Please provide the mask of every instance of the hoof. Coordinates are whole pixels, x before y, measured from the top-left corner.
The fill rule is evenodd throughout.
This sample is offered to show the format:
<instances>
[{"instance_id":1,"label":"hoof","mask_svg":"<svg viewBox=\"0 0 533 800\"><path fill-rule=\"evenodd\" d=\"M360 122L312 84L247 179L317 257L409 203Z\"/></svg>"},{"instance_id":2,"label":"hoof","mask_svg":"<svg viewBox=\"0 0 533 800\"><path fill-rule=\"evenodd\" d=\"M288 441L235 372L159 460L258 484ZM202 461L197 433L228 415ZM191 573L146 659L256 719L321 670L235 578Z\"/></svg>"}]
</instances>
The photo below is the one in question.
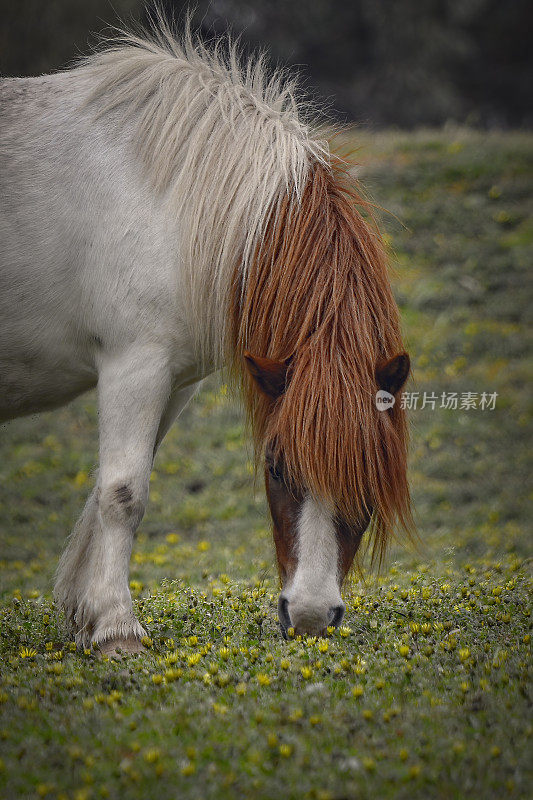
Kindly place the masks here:
<instances>
[{"instance_id":1,"label":"hoof","mask_svg":"<svg viewBox=\"0 0 533 800\"><path fill-rule=\"evenodd\" d=\"M140 653L146 651L140 640L136 638L114 638L98 643L97 646L102 656L113 657L117 657Z\"/></svg>"}]
</instances>

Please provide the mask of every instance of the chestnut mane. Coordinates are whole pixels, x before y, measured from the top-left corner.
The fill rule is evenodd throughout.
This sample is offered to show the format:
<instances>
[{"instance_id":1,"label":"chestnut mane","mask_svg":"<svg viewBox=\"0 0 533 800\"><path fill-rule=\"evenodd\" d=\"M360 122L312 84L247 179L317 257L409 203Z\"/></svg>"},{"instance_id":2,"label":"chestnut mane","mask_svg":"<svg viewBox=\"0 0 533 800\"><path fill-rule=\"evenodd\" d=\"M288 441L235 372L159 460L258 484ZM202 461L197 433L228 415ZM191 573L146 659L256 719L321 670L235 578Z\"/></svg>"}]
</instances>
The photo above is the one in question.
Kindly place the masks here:
<instances>
[{"instance_id":1,"label":"chestnut mane","mask_svg":"<svg viewBox=\"0 0 533 800\"><path fill-rule=\"evenodd\" d=\"M283 462L286 480L308 490L345 520L354 524L372 509L372 558L381 562L391 533L397 524L409 532L411 525L410 499L406 473L407 437L406 415L398 402L387 412L376 409L376 365L403 350L398 311L390 286L382 240L369 220L369 204L363 200L341 161L328 167L319 162L313 163L301 199L284 195L273 209L243 284L238 270L233 284L231 344L234 366L240 374L258 458L267 442L274 443L275 453ZM278 360L291 359L286 391L275 403L259 392L242 366L243 351Z\"/></svg>"},{"instance_id":2,"label":"chestnut mane","mask_svg":"<svg viewBox=\"0 0 533 800\"><path fill-rule=\"evenodd\" d=\"M262 57L240 63L236 44L217 40L211 49L194 37L188 25L181 39L175 37L169 25L158 15L152 34L125 34L79 64L79 72L92 89L86 104L93 105L97 119L107 115L125 128L145 176L180 228L178 295L190 311L189 334L199 361L208 369L230 363L241 381L259 459L267 442L274 442L288 479L328 504L335 513L354 523L373 508L374 554L381 557L395 523L409 527L410 511L406 469L407 432L405 414L398 404L384 413L375 407L375 366L403 350L397 308L391 293L381 239L368 220L370 210L346 172L346 162L332 156L319 128L311 124L305 105L296 98L294 81L277 70L269 77ZM242 363L245 349L258 356L292 360L286 393L275 403L259 395Z\"/></svg>"}]
</instances>

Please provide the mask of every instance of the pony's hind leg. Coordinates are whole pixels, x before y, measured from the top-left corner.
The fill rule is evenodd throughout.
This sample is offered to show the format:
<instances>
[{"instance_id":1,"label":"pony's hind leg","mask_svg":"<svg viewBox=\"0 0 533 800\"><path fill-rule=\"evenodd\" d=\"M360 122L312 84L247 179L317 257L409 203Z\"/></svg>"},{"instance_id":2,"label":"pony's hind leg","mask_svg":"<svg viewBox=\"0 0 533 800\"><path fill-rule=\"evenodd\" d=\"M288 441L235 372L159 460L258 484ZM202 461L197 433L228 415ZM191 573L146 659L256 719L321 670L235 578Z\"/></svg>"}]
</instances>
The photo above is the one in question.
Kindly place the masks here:
<instances>
[{"instance_id":1,"label":"pony's hind leg","mask_svg":"<svg viewBox=\"0 0 533 800\"><path fill-rule=\"evenodd\" d=\"M164 356L150 347L107 360L100 370L98 388L100 431L100 462L97 484L71 537L60 563L56 580L55 597L74 626L78 645L96 644L109 653L116 650L134 651L140 649L140 641L145 632L134 615L129 588L129 565L134 533L145 511L155 442L160 422L170 391L170 380Z\"/></svg>"},{"instance_id":2,"label":"pony's hind leg","mask_svg":"<svg viewBox=\"0 0 533 800\"><path fill-rule=\"evenodd\" d=\"M88 497L84 508L70 536L57 568L54 590L54 596L57 604L63 609L69 629L75 631L75 617L81 596L86 590L86 567L89 556L93 531L97 527L98 498L96 487Z\"/></svg>"}]
</instances>

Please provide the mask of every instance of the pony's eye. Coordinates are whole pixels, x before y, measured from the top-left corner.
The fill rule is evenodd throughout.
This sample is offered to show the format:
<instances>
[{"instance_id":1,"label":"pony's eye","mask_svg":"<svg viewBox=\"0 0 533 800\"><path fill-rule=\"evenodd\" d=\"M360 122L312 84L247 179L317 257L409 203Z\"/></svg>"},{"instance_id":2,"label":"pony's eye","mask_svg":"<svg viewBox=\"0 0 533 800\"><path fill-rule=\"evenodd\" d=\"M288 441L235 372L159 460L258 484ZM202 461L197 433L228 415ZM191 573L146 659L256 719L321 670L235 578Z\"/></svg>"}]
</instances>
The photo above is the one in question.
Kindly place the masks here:
<instances>
[{"instance_id":1,"label":"pony's eye","mask_svg":"<svg viewBox=\"0 0 533 800\"><path fill-rule=\"evenodd\" d=\"M270 464L268 468L271 477L276 481L280 481L281 479L281 474L277 471L275 466L271 464Z\"/></svg>"}]
</instances>

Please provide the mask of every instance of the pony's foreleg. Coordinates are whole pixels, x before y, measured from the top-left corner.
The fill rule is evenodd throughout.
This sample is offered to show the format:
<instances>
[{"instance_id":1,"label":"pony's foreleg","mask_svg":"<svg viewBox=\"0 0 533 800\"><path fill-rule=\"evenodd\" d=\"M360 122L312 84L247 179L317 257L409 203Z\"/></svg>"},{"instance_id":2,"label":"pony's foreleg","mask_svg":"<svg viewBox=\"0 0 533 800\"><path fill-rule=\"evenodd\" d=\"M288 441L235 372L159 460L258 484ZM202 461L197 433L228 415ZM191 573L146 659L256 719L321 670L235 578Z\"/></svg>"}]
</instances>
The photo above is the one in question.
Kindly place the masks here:
<instances>
[{"instance_id":1,"label":"pony's foreleg","mask_svg":"<svg viewBox=\"0 0 533 800\"><path fill-rule=\"evenodd\" d=\"M93 642L108 652L120 647L124 650L140 650L140 640L145 632L134 615L129 588L129 565L134 533L144 513L148 495L149 480L157 434L170 391L170 378L164 356L150 347L105 361L99 372L98 397L100 428L100 462L97 484L74 531L58 569L55 596L74 624L78 644L86 646Z\"/></svg>"},{"instance_id":2,"label":"pony's foreleg","mask_svg":"<svg viewBox=\"0 0 533 800\"><path fill-rule=\"evenodd\" d=\"M154 456L172 424L198 392L203 384L203 379L179 389L174 389L168 401L160 422L154 447Z\"/></svg>"}]
</instances>

